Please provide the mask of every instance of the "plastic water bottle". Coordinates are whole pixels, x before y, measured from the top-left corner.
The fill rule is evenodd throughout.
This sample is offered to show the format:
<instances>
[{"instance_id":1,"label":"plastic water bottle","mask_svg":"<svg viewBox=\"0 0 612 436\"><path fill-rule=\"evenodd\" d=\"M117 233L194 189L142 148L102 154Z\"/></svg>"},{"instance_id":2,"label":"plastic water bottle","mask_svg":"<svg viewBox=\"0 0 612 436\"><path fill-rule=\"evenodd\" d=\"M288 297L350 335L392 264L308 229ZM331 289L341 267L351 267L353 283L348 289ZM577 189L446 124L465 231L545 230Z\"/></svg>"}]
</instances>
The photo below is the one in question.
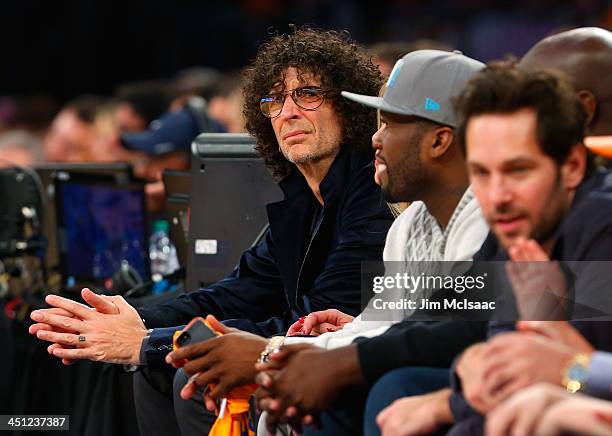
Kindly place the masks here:
<instances>
[{"instance_id":1,"label":"plastic water bottle","mask_svg":"<svg viewBox=\"0 0 612 436\"><path fill-rule=\"evenodd\" d=\"M170 274L180 267L179 266L176 250L168 235L169 225L167 221L163 220L158 220L154 222L152 234L149 241L149 252L151 273L153 281L160 281L163 275Z\"/></svg>"}]
</instances>

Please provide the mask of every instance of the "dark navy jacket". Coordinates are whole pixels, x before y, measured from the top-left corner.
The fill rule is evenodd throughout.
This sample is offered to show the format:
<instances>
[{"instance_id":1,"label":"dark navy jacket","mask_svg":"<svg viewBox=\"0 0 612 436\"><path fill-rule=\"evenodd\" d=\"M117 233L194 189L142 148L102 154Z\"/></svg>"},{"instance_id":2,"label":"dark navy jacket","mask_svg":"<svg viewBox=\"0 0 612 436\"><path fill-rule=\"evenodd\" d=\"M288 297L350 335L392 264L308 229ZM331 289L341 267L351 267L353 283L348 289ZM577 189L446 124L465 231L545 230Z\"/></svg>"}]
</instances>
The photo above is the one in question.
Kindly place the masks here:
<instances>
[{"instance_id":1,"label":"dark navy jacket","mask_svg":"<svg viewBox=\"0 0 612 436\"><path fill-rule=\"evenodd\" d=\"M600 170L583 182L578 188L570 211L557 230L551 259L571 261L612 261L612 172ZM483 427L483 418L473 410L461 395L458 380L453 378L454 392L451 398L451 407L457 423L449 434L456 435L481 435ZM611 324L604 321L586 321L572 323L596 349L608 351L612 350L612 342L610 338ZM507 255L491 234L479 253L485 258L496 260L508 259ZM512 330L515 326L504 323L490 322L487 333L489 337L504 331ZM587 288L579 286L575 293L590 292Z\"/></svg>"},{"instance_id":2,"label":"dark navy jacket","mask_svg":"<svg viewBox=\"0 0 612 436\"><path fill-rule=\"evenodd\" d=\"M386 234L392 222L392 217L373 179L372 158L343 149L337 156L320 186L321 195L324 201L322 211L317 215L317 201L300 172L294 171L279 183L286 199L267 206L270 227L260 243L244 252L237 266L229 276L207 288L184 294L169 302L137 309L148 327L154 329L143 350L148 366L162 365L163 357L171 348L172 333L196 316L214 315L228 325L264 336L284 334L290 325L300 317L311 312L332 308L354 315L360 313L360 266L362 261L381 260Z\"/></svg>"}]
</instances>

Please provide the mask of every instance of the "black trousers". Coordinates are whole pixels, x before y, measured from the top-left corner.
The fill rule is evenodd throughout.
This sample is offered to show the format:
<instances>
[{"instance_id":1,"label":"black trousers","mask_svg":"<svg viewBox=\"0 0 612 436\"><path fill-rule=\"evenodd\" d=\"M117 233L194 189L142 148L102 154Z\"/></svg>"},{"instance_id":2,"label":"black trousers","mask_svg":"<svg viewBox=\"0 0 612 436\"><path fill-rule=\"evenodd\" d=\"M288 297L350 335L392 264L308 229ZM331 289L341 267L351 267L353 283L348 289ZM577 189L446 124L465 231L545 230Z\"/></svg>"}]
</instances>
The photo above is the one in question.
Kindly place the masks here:
<instances>
[{"instance_id":1,"label":"black trousers","mask_svg":"<svg viewBox=\"0 0 612 436\"><path fill-rule=\"evenodd\" d=\"M182 369L175 371L151 371L146 367L134 374L134 396L138 425L141 436L172 435L195 436L207 435L216 419L215 415L206 410L203 399L203 391L199 391L189 400L184 400L178 395L188 379Z\"/></svg>"},{"instance_id":2,"label":"black trousers","mask_svg":"<svg viewBox=\"0 0 612 436\"><path fill-rule=\"evenodd\" d=\"M2 299L0 299L0 347L3 351L3 356L0 360L0 384L3 388L0 391L0 412L3 414L7 414L13 411L12 409L10 396L13 366L14 352L13 336L9 321L5 315L4 308L4 303Z\"/></svg>"}]
</instances>

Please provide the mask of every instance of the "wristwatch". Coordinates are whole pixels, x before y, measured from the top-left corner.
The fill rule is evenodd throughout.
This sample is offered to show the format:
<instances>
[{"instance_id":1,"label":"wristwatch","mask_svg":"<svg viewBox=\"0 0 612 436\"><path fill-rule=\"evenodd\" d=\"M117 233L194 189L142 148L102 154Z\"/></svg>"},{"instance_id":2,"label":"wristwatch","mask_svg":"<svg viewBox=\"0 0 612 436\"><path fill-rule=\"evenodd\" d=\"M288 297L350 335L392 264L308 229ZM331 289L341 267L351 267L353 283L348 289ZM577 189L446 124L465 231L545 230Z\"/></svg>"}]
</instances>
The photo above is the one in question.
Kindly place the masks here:
<instances>
[{"instance_id":1,"label":"wristwatch","mask_svg":"<svg viewBox=\"0 0 612 436\"><path fill-rule=\"evenodd\" d=\"M566 390L571 393L574 393L584 389L588 376L588 369L590 361L590 357L588 354L580 353L574 356L567 364L563 371L563 379L562 383Z\"/></svg>"},{"instance_id":2,"label":"wristwatch","mask_svg":"<svg viewBox=\"0 0 612 436\"><path fill-rule=\"evenodd\" d=\"M269 341L264 350L262 351L258 361L258 363L265 363L269 362L269 358L270 354L279 352L284 342L285 338L284 336L273 336Z\"/></svg>"}]
</instances>

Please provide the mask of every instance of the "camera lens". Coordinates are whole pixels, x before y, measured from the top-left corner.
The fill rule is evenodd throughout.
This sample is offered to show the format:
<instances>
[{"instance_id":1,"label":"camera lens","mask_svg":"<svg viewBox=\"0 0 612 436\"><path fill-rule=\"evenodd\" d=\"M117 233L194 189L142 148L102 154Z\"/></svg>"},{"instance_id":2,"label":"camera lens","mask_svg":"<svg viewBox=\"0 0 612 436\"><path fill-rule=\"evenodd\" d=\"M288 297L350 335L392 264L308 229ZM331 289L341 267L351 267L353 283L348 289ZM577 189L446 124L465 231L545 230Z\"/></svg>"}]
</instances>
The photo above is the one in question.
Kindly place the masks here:
<instances>
[{"instance_id":1,"label":"camera lens","mask_svg":"<svg viewBox=\"0 0 612 436\"><path fill-rule=\"evenodd\" d=\"M177 343L181 346L182 346L190 341L191 337L189 333L187 332L183 332L177 339Z\"/></svg>"}]
</instances>

